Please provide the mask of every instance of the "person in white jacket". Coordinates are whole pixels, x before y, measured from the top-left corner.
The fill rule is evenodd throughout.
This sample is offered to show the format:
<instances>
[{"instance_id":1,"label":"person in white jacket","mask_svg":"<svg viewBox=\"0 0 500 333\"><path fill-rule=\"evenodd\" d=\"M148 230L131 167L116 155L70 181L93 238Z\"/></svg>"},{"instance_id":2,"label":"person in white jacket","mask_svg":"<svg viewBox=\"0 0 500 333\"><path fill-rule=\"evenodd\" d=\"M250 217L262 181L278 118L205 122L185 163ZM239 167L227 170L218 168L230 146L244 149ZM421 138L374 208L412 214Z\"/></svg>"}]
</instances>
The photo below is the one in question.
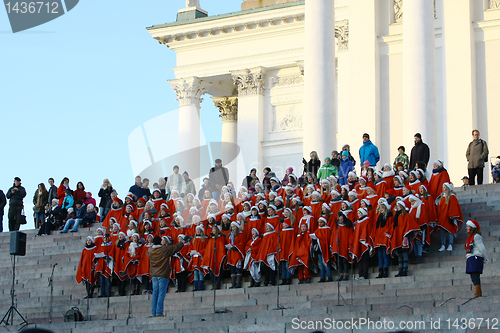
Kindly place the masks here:
<instances>
[{"instance_id":1,"label":"person in white jacket","mask_svg":"<svg viewBox=\"0 0 500 333\"><path fill-rule=\"evenodd\" d=\"M482 293L480 279L480 275L482 274L484 262L488 261L486 251L481 234L479 222L473 220L468 220L466 224L466 229L468 236L465 246L467 262L466 265L466 273L470 275L474 288L474 297L478 297L482 296Z\"/></svg>"}]
</instances>

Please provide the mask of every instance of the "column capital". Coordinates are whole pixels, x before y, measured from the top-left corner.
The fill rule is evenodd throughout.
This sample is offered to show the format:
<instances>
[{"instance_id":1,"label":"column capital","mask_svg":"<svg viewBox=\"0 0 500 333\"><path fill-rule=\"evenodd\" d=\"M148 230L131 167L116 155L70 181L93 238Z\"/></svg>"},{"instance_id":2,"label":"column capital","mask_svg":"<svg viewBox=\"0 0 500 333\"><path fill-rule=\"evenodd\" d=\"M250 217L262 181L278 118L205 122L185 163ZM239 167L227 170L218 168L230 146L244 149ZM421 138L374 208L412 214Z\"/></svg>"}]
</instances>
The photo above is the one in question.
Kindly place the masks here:
<instances>
[{"instance_id":1,"label":"column capital","mask_svg":"<svg viewBox=\"0 0 500 333\"><path fill-rule=\"evenodd\" d=\"M238 97L234 96L232 97L212 97L214 104L219 110L220 114L219 117L221 117L223 122L236 122L238 114Z\"/></svg>"},{"instance_id":2,"label":"column capital","mask_svg":"<svg viewBox=\"0 0 500 333\"><path fill-rule=\"evenodd\" d=\"M230 71L233 79L234 84L238 86L238 96L259 95L263 95L265 88L264 84L265 78L265 67L254 67L256 68L246 69L242 70Z\"/></svg>"},{"instance_id":3,"label":"column capital","mask_svg":"<svg viewBox=\"0 0 500 333\"><path fill-rule=\"evenodd\" d=\"M172 89L173 89L177 96L176 100L179 102L179 106L184 106L193 104L198 105L204 100L200 97L207 92L206 86L204 84L202 80L197 77L188 77L190 78L185 78L169 80Z\"/></svg>"}]
</instances>

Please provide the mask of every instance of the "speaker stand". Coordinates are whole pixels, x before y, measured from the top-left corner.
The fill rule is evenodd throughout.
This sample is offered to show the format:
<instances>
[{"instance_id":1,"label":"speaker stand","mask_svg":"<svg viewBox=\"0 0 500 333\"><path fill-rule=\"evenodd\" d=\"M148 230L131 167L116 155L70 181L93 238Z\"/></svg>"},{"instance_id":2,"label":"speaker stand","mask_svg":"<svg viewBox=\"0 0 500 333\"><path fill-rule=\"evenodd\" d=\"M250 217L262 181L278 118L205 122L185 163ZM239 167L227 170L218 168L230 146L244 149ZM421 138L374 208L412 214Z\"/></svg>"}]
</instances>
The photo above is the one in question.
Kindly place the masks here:
<instances>
[{"instance_id":1,"label":"speaker stand","mask_svg":"<svg viewBox=\"0 0 500 333\"><path fill-rule=\"evenodd\" d=\"M28 325L28 321L22 316L14 305L15 293L15 268L16 256L14 253L13 258L13 273L11 293L11 305L7 312L4 316L2 320L1 319L0 324L5 323L6 327L7 326L9 325L13 326L13 321L15 313L22 319L22 325L19 330L23 329L24 327ZM9 317L10 319L10 325L9 323Z\"/></svg>"}]
</instances>

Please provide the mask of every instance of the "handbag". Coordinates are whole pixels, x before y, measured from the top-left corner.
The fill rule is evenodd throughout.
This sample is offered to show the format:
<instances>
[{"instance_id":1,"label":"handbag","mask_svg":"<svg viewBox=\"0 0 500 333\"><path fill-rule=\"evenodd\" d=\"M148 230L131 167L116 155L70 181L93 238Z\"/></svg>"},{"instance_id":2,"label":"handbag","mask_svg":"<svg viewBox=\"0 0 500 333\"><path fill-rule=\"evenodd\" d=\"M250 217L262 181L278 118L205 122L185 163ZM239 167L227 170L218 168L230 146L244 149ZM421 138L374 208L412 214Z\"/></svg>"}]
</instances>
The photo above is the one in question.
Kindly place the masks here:
<instances>
[{"instance_id":1,"label":"handbag","mask_svg":"<svg viewBox=\"0 0 500 333\"><path fill-rule=\"evenodd\" d=\"M23 225L27 224L27 220L25 214L24 208L23 206L19 220L21 225Z\"/></svg>"}]
</instances>

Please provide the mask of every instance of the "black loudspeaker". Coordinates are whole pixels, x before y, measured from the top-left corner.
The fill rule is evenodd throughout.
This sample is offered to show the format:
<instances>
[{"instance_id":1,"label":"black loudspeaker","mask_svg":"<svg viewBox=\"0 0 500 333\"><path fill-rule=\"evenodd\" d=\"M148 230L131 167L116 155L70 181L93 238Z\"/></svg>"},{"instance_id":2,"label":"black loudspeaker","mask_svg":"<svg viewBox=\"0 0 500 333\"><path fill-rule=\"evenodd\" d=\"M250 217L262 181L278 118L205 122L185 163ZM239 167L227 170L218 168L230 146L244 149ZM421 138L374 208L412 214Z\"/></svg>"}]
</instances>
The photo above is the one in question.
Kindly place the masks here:
<instances>
[{"instance_id":1,"label":"black loudspeaker","mask_svg":"<svg viewBox=\"0 0 500 333\"><path fill-rule=\"evenodd\" d=\"M10 237L10 254L13 255L25 256L26 254L26 243L27 237L26 233L25 233L18 231L12 231Z\"/></svg>"}]
</instances>

